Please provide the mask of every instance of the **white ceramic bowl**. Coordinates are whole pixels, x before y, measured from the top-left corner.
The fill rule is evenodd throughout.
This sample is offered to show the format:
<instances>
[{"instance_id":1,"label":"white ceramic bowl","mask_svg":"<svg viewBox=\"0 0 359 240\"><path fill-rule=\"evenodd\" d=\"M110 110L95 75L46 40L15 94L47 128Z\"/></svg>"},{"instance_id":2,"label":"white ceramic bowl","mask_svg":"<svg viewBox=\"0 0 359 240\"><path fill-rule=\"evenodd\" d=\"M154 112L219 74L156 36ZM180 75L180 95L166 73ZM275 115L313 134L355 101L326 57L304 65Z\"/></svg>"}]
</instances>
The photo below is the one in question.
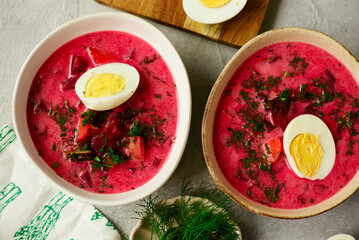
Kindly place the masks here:
<instances>
[{"instance_id":1,"label":"white ceramic bowl","mask_svg":"<svg viewBox=\"0 0 359 240\"><path fill-rule=\"evenodd\" d=\"M264 47L278 42L297 41L311 44L318 47L322 48L330 53L346 66L356 80L359 81L359 64L355 57L339 43L325 34L312 30L301 28L283 28L266 32L254 38L245 44L233 57L226 66L218 78L212 89L207 102L202 125L202 136L203 150L208 169L218 186L230 197L239 204L253 212L272 217L283 218L302 218L315 215L330 209L341 203L355 192L359 186L359 172L357 172L353 179L343 188L330 198L318 204L309 207L297 209L281 209L265 206L253 201L239 193L227 180L221 171L217 162L213 147L213 127L215 114L218 103L226 86L235 72L242 63L255 52Z\"/></svg>"},{"instance_id":2,"label":"white ceramic bowl","mask_svg":"<svg viewBox=\"0 0 359 240\"><path fill-rule=\"evenodd\" d=\"M152 193L162 186L170 177L175 170L180 160L186 144L189 131L191 115L191 95L188 76L183 63L176 50L170 42L157 28L145 21L132 15L123 13L101 13L76 19L58 28L43 39L35 48L31 53L23 65L19 74L16 84L13 99L13 119L16 133L28 157L48 179L52 183L60 190L72 197L85 202L101 205L117 205L129 203L140 199ZM58 48L68 41L86 33L98 31L111 30L127 32L144 40L154 47L166 62L172 74L177 87L179 100L178 115L178 124L176 132L176 140L166 162L158 174L148 182L135 190L116 194L103 194L87 192L69 183L57 175L39 156L30 136L26 119L26 109L29 90L32 82L37 71L47 58Z\"/></svg>"}]
</instances>

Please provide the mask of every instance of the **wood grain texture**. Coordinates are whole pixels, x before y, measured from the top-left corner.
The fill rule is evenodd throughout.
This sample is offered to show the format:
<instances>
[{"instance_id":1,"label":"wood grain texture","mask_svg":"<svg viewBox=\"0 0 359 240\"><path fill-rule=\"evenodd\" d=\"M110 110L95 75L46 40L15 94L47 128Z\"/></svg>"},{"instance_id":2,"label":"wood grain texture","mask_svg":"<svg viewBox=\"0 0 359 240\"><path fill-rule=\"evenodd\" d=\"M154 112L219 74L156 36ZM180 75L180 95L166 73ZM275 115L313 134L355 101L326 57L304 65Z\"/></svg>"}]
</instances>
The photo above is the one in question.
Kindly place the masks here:
<instances>
[{"instance_id":1,"label":"wood grain texture","mask_svg":"<svg viewBox=\"0 0 359 240\"><path fill-rule=\"evenodd\" d=\"M241 46L259 33L263 20L270 0L248 0L246 5L242 11L237 16L226 22L218 24L204 24L193 21L185 13L182 6L182 0L93 0L99 3L118 9L137 15L167 24L199 34L208 38L228 44L237 46Z\"/></svg>"}]
</instances>

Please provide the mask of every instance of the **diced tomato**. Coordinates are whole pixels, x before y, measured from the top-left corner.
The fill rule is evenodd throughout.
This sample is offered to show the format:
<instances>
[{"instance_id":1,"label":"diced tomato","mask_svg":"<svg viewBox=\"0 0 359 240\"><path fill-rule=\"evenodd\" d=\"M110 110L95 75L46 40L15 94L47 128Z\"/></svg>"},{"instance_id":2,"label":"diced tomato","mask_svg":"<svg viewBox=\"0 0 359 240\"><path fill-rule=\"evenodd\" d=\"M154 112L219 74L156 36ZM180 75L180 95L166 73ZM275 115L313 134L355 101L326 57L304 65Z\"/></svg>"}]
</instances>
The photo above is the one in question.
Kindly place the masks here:
<instances>
[{"instance_id":1,"label":"diced tomato","mask_svg":"<svg viewBox=\"0 0 359 240\"><path fill-rule=\"evenodd\" d=\"M82 122L84 118L81 118L78 125L76 140L78 142L86 142L89 140L90 136L97 132L98 128L95 127L91 124L86 124L84 127Z\"/></svg>"},{"instance_id":2,"label":"diced tomato","mask_svg":"<svg viewBox=\"0 0 359 240\"><path fill-rule=\"evenodd\" d=\"M111 61L115 59L115 56L111 54L102 52L98 49L90 47L87 48L90 57L94 64L96 65L100 65L111 62Z\"/></svg>"},{"instance_id":3,"label":"diced tomato","mask_svg":"<svg viewBox=\"0 0 359 240\"><path fill-rule=\"evenodd\" d=\"M267 156L267 160L274 163L278 161L280 158L283 152L283 148L282 137L277 137L265 143L266 152ZM269 154L268 152L269 150Z\"/></svg>"},{"instance_id":4,"label":"diced tomato","mask_svg":"<svg viewBox=\"0 0 359 240\"><path fill-rule=\"evenodd\" d=\"M78 129L76 141L77 139L77 142L85 142L89 139L90 135L90 127L88 123L86 126L82 126L82 125L80 122Z\"/></svg>"},{"instance_id":5,"label":"diced tomato","mask_svg":"<svg viewBox=\"0 0 359 240\"><path fill-rule=\"evenodd\" d=\"M132 137L129 138L130 140L128 147L128 152L130 155L138 160L143 161L145 156L144 142L142 137L138 136L135 137L135 141L133 140L134 138Z\"/></svg>"}]
</instances>

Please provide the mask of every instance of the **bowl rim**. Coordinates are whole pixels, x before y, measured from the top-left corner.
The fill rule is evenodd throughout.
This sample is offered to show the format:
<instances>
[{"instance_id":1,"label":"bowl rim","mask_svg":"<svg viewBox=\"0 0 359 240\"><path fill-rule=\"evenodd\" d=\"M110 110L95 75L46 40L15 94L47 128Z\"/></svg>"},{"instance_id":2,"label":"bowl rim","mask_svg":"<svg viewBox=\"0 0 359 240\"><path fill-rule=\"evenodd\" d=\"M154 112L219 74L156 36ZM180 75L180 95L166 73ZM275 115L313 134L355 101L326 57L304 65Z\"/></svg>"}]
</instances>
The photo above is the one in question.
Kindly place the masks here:
<instances>
[{"instance_id":1,"label":"bowl rim","mask_svg":"<svg viewBox=\"0 0 359 240\"><path fill-rule=\"evenodd\" d=\"M83 16L70 21L58 27L43 38L33 49L23 64L20 70L15 84L12 101L12 116L14 125L14 129L26 158L28 158L53 186L70 196L87 203L105 206L112 206L125 204L139 200L153 193L165 184L175 171L181 159L186 146L189 133L191 120L192 102L190 84L187 72L184 64L176 49L166 36L156 27L147 21L131 14L119 12L104 12ZM38 52L53 39L59 38L63 32L82 24L106 19L119 20L130 22L150 31L153 35L152 37L160 40L164 46L169 52L164 58L175 82L177 87L177 99L178 105L177 120L176 139L163 166L155 176L147 182L134 190L121 193L107 194L89 192L74 186L57 175L36 152L37 158L34 154L34 145L30 136L30 140L32 146L28 146L29 131L27 125L27 117L21 119L18 108L21 101L21 97L19 93L26 83L32 84L33 79L26 81L24 74L32 61L38 57ZM116 29L116 27L111 25L105 28L100 27L96 30L86 30L80 33L71 33L69 39L60 44L52 51L48 51L44 61L36 68L35 75L43 63L56 49L72 39L87 33L108 30L126 32L126 31ZM137 35L132 32L127 32L139 38L151 45L158 52L162 52L150 42L153 41ZM167 60L174 62L176 66L170 66ZM86 29L91 29L95 27L86 27ZM122 21L117 26L123 25ZM27 103L28 91L25 102ZM183 100L180 101L180 93Z\"/></svg>"},{"instance_id":2,"label":"bowl rim","mask_svg":"<svg viewBox=\"0 0 359 240\"><path fill-rule=\"evenodd\" d=\"M359 61L343 45L333 38L319 31L311 29L299 27L285 27L271 30L270 30L259 35L249 41L239 49L226 65L220 74L213 86L209 95L205 108L202 123L201 131L202 149L207 167L212 177L221 190L224 192L238 204L252 212L269 217L284 219L299 219L314 216L329 210L335 207L350 197L359 187L359 181L356 179L357 183L353 186L348 186L356 178L359 178L359 170L354 176L348 183L348 184L331 197L319 203L306 208L292 209L284 209L268 207L248 199L244 203L237 195L241 195L246 198L233 187L223 175L217 163L212 145L213 133L212 135L213 122L209 120L211 111L216 111L218 105L214 106L213 99L218 95L223 94L218 89L220 85L226 86L237 69L247 57L237 66L235 65L238 58L247 51L252 51L250 57L255 51L261 49L252 50L254 44L270 36L274 36L279 33L287 32L289 33L300 32L316 36L327 41L348 57L349 61L353 63L357 68L356 75L359 75ZM327 201L333 198L336 194L345 190L349 189L347 193L342 197L337 198L328 204ZM264 47L277 42L283 42L276 39L264 46ZM359 78L355 78L354 73L350 71L358 83ZM227 74L233 73L226 79ZM306 210L305 214L302 210ZM235 68L234 73L232 68ZM272 211L277 209L277 212ZM319 209L313 209L319 207Z\"/></svg>"}]
</instances>

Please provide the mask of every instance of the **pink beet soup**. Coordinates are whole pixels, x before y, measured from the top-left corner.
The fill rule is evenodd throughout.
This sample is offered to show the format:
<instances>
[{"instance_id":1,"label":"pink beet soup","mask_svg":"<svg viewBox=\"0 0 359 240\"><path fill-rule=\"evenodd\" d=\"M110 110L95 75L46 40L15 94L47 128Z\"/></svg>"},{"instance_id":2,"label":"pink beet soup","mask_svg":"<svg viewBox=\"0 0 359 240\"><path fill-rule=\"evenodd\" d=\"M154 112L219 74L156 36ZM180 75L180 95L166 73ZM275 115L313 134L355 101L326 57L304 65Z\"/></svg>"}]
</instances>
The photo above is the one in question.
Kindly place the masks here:
<instances>
[{"instance_id":1,"label":"pink beet soup","mask_svg":"<svg viewBox=\"0 0 359 240\"><path fill-rule=\"evenodd\" d=\"M330 54L324 50L309 44L297 42L282 42L261 49L248 58L238 69L228 84L219 102L215 119L213 141L215 154L222 172L230 183L242 194L252 200L271 207L289 209L294 209L306 207L319 203L335 194L349 182L358 171L359 165L355 153L359 151L358 136L359 104L359 94L357 82L343 64ZM300 178L290 170L286 163L286 158L283 152L282 141L283 132L290 121L301 114L312 114L321 118L329 128L334 138L336 147L335 165L329 175L325 179L312 181Z\"/></svg>"},{"instance_id":2,"label":"pink beet soup","mask_svg":"<svg viewBox=\"0 0 359 240\"><path fill-rule=\"evenodd\" d=\"M175 84L170 71L165 62L154 48L142 39L123 32L109 31L101 31L83 35L68 42L55 51L43 64L35 76L29 94L27 106L27 119L29 131L38 153L49 166L60 176L74 185L90 192L105 193L119 193L129 191L139 187L150 180L160 171L168 156L175 138L177 122L177 93ZM133 96L123 104L113 109L106 111L94 111L86 108L75 93L74 87L78 78L87 70L110 62L117 62L129 64L137 69L140 75L140 83Z\"/></svg>"}]
</instances>

